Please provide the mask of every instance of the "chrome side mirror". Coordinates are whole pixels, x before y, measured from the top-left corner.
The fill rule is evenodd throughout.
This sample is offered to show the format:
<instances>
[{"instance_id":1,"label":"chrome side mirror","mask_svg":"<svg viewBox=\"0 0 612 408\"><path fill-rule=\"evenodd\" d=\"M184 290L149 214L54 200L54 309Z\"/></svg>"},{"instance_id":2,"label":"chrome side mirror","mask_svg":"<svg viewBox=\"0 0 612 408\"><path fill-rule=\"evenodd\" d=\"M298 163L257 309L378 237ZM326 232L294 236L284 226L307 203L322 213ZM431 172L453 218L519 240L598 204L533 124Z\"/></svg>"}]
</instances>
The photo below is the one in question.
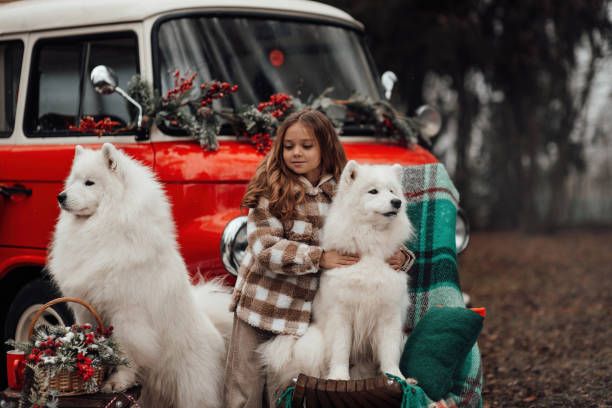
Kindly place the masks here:
<instances>
[{"instance_id":1,"label":"chrome side mirror","mask_svg":"<svg viewBox=\"0 0 612 408\"><path fill-rule=\"evenodd\" d=\"M91 70L90 78L96 92L103 95L108 95L116 92L138 109L137 127L139 132L142 128L142 106L117 85L118 80L114 71L110 68L104 65L98 65Z\"/></svg>"},{"instance_id":2,"label":"chrome side mirror","mask_svg":"<svg viewBox=\"0 0 612 408\"><path fill-rule=\"evenodd\" d=\"M105 95L111 94L116 91L118 79L114 71L110 68L106 66L102 65L97 65L91 72L90 78L95 90L99 93Z\"/></svg>"},{"instance_id":3,"label":"chrome side mirror","mask_svg":"<svg viewBox=\"0 0 612 408\"><path fill-rule=\"evenodd\" d=\"M435 109L427 105L423 105L416 110L416 117L419 123L419 129L422 136L429 142L432 137L436 136L439 132L441 128L442 124L442 119L440 113Z\"/></svg>"},{"instance_id":4,"label":"chrome side mirror","mask_svg":"<svg viewBox=\"0 0 612 408\"><path fill-rule=\"evenodd\" d=\"M398 81L397 75L394 72L390 71L386 71L381 75L381 80L383 87L385 91L385 99L390 100L395 83Z\"/></svg>"}]
</instances>

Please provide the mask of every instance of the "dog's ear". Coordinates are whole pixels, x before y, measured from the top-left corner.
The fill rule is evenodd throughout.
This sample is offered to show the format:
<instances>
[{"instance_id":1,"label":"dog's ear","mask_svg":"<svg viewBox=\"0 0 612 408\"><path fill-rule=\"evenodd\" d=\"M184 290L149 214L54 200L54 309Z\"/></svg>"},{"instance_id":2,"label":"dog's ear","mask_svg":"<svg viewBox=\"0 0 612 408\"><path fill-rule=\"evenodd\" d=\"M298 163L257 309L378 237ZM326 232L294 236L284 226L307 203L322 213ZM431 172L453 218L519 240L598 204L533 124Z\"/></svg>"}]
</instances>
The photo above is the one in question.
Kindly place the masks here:
<instances>
[{"instance_id":1,"label":"dog's ear","mask_svg":"<svg viewBox=\"0 0 612 408\"><path fill-rule=\"evenodd\" d=\"M342 173L341 178L341 183L346 185L350 185L355 179L357 175L359 164L355 161L354 160L350 160L346 165Z\"/></svg>"},{"instance_id":2,"label":"dog's ear","mask_svg":"<svg viewBox=\"0 0 612 408\"><path fill-rule=\"evenodd\" d=\"M115 171L117 168L117 164L119 156L119 153L115 147L110 143L104 143L102 149L103 156L108 167L111 171Z\"/></svg>"},{"instance_id":3,"label":"dog's ear","mask_svg":"<svg viewBox=\"0 0 612 408\"><path fill-rule=\"evenodd\" d=\"M76 158L80 155L82 154L85 149L80 145L76 145L75 148L75 153L74 158Z\"/></svg>"},{"instance_id":4,"label":"dog's ear","mask_svg":"<svg viewBox=\"0 0 612 408\"><path fill-rule=\"evenodd\" d=\"M400 181L402 180L403 172L403 167L399 164L395 164L391 166L393 170Z\"/></svg>"}]
</instances>

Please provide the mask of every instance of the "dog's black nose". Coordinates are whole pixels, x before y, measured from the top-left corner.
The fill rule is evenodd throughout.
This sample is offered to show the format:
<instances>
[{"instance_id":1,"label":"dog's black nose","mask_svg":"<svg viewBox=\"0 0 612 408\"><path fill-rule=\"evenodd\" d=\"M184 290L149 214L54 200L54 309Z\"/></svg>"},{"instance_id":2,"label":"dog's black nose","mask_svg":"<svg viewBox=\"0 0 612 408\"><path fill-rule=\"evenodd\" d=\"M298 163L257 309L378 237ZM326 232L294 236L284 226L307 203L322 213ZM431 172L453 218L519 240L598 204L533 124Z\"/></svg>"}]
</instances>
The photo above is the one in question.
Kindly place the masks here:
<instances>
[{"instance_id":1,"label":"dog's black nose","mask_svg":"<svg viewBox=\"0 0 612 408\"><path fill-rule=\"evenodd\" d=\"M57 197L59 203L62 204L66 201L67 195L66 193L62 192Z\"/></svg>"},{"instance_id":2,"label":"dog's black nose","mask_svg":"<svg viewBox=\"0 0 612 408\"><path fill-rule=\"evenodd\" d=\"M401 200L399 199L392 199L391 202L392 206L397 209L399 209L401 205Z\"/></svg>"}]
</instances>

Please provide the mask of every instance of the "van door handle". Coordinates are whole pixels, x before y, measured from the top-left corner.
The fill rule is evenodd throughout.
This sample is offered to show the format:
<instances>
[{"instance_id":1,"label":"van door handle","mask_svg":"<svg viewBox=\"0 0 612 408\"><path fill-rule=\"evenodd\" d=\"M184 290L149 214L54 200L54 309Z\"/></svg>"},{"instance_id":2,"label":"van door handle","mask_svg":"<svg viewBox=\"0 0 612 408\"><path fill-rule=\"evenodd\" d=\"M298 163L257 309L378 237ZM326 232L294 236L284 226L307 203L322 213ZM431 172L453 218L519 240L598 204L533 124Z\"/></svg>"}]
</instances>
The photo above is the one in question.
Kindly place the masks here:
<instances>
[{"instance_id":1,"label":"van door handle","mask_svg":"<svg viewBox=\"0 0 612 408\"><path fill-rule=\"evenodd\" d=\"M4 197L12 199L14 195L31 196L32 194L32 190L27 188L22 185L16 185L9 187L0 185L0 195L4 196Z\"/></svg>"}]
</instances>

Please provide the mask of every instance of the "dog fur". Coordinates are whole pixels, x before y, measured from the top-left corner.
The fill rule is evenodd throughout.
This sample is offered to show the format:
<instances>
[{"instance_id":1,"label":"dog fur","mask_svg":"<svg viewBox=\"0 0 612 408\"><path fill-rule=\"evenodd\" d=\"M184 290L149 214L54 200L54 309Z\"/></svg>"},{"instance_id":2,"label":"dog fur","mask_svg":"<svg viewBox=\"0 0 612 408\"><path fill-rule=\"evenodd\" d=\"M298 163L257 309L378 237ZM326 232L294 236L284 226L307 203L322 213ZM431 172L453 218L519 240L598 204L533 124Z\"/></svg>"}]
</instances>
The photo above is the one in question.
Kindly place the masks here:
<instances>
[{"instance_id":1,"label":"dog fur","mask_svg":"<svg viewBox=\"0 0 612 408\"><path fill-rule=\"evenodd\" d=\"M402 243L411 238L413 229L404 209L406 205L401 184L401 166L379 166L361 165L349 160L342 174L337 193L330 207L322 232L322 245L324 249L359 254L361 259L354 265L322 271L319 288L313 302L312 321L306 333L301 338L281 334L260 347L263 363L267 368L270 380L276 387L284 385L299 373L331 379L343 380L375 376L377 371L389 373L403 378L399 368L401 349L405 340L403 332L409 302L407 274L393 269L384 261L396 252Z\"/></svg>"},{"instance_id":2,"label":"dog fur","mask_svg":"<svg viewBox=\"0 0 612 408\"><path fill-rule=\"evenodd\" d=\"M178 249L170 205L160 184L149 169L106 142L100 150L89 150L77 145L71 172L58 199L62 210L57 223L50 253L49 271L63 294L84 299L92 305L114 329L114 335L130 362L130 367L120 367L108 380L102 390L109 391L124 389L139 380L143 385L142 406L184 408L221 407L223 377L226 349L224 338L229 336L232 318L228 310L230 295L217 283L206 283L196 286L191 285L186 267ZM78 304L73 309L78 321L91 321Z\"/></svg>"}]
</instances>

